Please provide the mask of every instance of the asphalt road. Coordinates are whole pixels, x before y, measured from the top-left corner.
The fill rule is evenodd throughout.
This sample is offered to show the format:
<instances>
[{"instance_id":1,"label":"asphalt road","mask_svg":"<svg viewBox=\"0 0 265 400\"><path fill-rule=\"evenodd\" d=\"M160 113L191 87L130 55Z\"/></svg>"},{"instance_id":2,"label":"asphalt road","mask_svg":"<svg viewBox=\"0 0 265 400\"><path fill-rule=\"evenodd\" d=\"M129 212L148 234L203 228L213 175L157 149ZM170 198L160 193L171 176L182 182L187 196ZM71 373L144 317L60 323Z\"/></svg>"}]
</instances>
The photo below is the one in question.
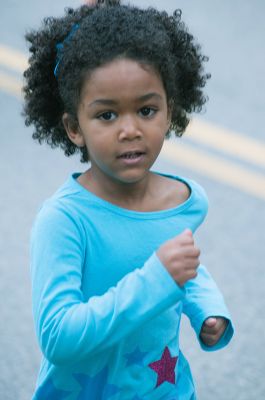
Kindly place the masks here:
<instances>
[{"instance_id":1,"label":"asphalt road","mask_svg":"<svg viewBox=\"0 0 265 400\"><path fill-rule=\"evenodd\" d=\"M156 169L191 177L204 186L210 199L210 209L208 219L199 232L197 239L202 251L202 260L208 267L223 292L234 321L236 334L229 347L216 353L206 353L201 351L188 322L184 319L181 340L183 349L190 362L197 385L199 400L265 400L265 345L264 248L265 198L232 185L224 177L215 179L205 171L177 160L173 162L165 154L157 164ZM39 204L52 193L72 171L84 170L84 165L80 165L77 159L66 159L61 152L34 143L31 138L31 129L25 128L21 115L22 100L0 89L1 128L0 145L0 177L1 185L0 208L0 291L1 295L0 356L0 400L30 400L38 370L40 355L34 333L31 311L28 246L31 225ZM204 120L236 132L240 138L258 141L261 149L265 144L264 133L265 82L263 75L265 70L264 33L264 20L265 4L258 0L251 1L179 0L159 2L134 0L134 4L163 6L169 10L182 7L183 17L202 44L206 54L211 57L207 67L213 76L208 86L209 103L203 116ZM55 14L59 15L66 5L78 5L77 1L48 0L44 2L12 0L1 5L0 28L0 44L27 53L23 37L24 32L32 26L38 26L42 17ZM218 151L218 139L215 148L184 138L182 142L191 145L193 149L215 157L221 157L224 166L227 161L232 162L255 175L265 176L265 169L262 163L249 162L245 156L238 157L225 151ZM19 80L19 73L0 65L0 70Z\"/></svg>"}]
</instances>

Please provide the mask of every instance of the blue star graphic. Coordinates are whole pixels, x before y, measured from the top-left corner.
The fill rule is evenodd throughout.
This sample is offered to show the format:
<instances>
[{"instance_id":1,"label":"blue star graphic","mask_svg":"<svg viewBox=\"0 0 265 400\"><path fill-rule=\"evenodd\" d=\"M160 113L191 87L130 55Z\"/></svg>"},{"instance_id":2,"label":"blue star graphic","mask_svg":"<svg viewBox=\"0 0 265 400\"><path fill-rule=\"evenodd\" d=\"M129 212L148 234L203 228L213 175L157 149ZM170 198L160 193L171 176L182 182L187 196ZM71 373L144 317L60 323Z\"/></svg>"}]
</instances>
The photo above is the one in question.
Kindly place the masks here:
<instances>
[{"instance_id":1,"label":"blue star graphic","mask_svg":"<svg viewBox=\"0 0 265 400\"><path fill-rule=\"evenodd\" d=\"M39 387L34 397L34 400L47 400L45 399L54 400L62 400L69 396L69 391L60 390L55 387L51 378L49 378L43 385Z\"/></svg>"},{"instance_id":2,"label":"blue star graphic","mask_svg":"<svg viewBox=\"0 0 265 400\"><path fill-rule=\"evenodd\" d=\"M116 385L109 384L107 383L108 375L108 368L104 367L99 373L92 377L84 374L74 374L74 376L82 388L76 400L82 400L89 399L92 393L95 399L107 400L108 399L120 391Z\"/></svg>"},{"instance_id":3,"label":"blue star graphic","mask_svg":"<svg viewBox=\"0 0 265 400\"><path fill-rule=\"evenodd\" d=\"M148 353L146 352L141 352L138 346L137 346L133 352L123 355L127 358L127 362L126 366L129 366L135 364L141 366L143 366L143 360Z\"/></svg>"}]
</instances>

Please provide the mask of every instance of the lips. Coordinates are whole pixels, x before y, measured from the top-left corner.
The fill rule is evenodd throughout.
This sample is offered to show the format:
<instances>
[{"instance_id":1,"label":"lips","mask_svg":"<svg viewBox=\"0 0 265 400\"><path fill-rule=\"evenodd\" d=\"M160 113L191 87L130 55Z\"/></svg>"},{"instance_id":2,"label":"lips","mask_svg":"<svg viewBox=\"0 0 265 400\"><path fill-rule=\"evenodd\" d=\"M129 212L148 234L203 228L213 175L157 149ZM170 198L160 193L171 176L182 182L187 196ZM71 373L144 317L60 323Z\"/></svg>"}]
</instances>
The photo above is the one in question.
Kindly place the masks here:
<instances>
[{"instance_id":1,"label":"lips","mask_svg":"<svg viewBox=\"0 0 265 400\"><path fill-rule=\"evenodd\" d=\"M137 159L145 154L145 152L138 150L135 150L131 151L125 152L119 155L118 158L121 159L129 159L127 160L133 159Z\"/></svg>"}]
</instances>

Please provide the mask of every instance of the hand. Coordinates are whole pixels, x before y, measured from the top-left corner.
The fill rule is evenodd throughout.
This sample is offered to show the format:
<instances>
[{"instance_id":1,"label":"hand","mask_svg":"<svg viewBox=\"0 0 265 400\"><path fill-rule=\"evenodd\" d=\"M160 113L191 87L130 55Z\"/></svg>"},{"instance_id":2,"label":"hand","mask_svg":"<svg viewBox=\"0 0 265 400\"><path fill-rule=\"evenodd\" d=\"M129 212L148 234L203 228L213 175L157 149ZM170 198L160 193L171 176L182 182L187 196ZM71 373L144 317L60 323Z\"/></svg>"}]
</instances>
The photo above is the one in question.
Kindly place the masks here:
<instances>
[{"instance_id":1,"label":"hand","mask_svg":"<svg viewBox=\"0 0 265 400\"><path fill-rule=\"evenodd\" d=\"M228 324L228 320L222 317L210 317L204 321L200 334L200 338L203 342L206 345L211 347L218 343L218 342L222 336Z\"/></svg>"},{"instance_id":2,"label":"hand","mask_svg":"<svg viewBox=\"0 0 265 400\"><path fill-rule=\"evenodd\" d=\"M200 263L199 260L200 250L194 246L194 241L193 236L191 230L185 229L181 234L170 240L166 242L159 248L157 252L157 256L168 271L177 284L181 286L185 284L185 282L196 277L197 275L197 269Z\"/></svg>"}]
</instances>

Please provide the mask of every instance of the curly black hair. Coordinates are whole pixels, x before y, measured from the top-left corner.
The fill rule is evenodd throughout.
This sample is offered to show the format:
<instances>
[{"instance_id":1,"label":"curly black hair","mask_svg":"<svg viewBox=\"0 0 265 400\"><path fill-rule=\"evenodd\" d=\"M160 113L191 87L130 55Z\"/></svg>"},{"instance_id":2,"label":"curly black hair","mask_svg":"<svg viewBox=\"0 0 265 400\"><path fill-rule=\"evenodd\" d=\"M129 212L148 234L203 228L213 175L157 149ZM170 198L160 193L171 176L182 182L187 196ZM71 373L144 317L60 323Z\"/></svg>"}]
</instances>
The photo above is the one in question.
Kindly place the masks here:
<instances>
[{"instance_id":1,"label":"curly black hair","mask_svg":"<svg viewBox=\"0 0 265 400\"><path fill-rule=\"evenodd\" d=\"M29 60L29 68L24 72L25 84L24 89L25 101L24 108L25 124L36 126L32 137L41 143L45 141L52 147L61 147L67 156L81 150L81 161L85 162L90 159L86 147L80 149L69 140L62 122L62 114L66 111L77 125L77 113L82 85L90 72L102 65L119 57L124 57L150 65L159 73L164 86L171 112L171 124L169 132L174 131L177 136L181 136L189 122L189 114L200 111L207 99L202 90L210 74L204 73L203 64L208 59L201 54L201 48L190 33L181 19L181 11L177 10L171 15L152 8L142 9L129 5L122 5L116 0L98 0L94 6L83 5L77 9L66 9L64 18L45 18L41 29L27 33L26 38L30 45L31 56Z\"/></svg>"}]
</instances>

